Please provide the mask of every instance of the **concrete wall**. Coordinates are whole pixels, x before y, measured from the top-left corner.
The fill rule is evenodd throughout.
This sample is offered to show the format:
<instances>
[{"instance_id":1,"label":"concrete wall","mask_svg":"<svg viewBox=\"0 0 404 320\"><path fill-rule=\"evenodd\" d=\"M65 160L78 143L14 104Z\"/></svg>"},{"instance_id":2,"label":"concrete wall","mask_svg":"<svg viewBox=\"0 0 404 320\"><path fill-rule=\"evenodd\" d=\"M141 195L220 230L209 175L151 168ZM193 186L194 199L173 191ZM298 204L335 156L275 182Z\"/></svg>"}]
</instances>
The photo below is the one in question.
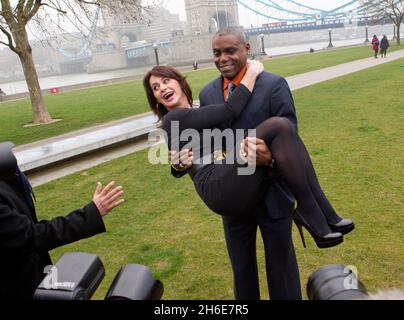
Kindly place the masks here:
<instances>
[{"instance_id":1,"label":"concrete wall","mask_svg":"<svg viewBox=\"0 0 404 320\"><path fill-rule=\"evenodd\" d=\"M127 65L125 51L120 51L116 50L111 52L105 53L97 53L93 54L90 62L87 66L87 73L93 73L98 72L101 70L105 71L106 70L111 70L125 68Z\"/></svg>"},{"instance_id":2,"label":"concrete wall","mask_svg":"<svg viewBox=\"0 0 404 320\"><path fill-rule=\"evenodd\" d=\"M208 61L212 59L212 51L211 47L212 35L208 34L207 35L178 37L174 39L171 44L170 52L170 56L169 60L171 64L192 64L195 60L199 62L204 61Z\"/></svg>"}]
</instances>

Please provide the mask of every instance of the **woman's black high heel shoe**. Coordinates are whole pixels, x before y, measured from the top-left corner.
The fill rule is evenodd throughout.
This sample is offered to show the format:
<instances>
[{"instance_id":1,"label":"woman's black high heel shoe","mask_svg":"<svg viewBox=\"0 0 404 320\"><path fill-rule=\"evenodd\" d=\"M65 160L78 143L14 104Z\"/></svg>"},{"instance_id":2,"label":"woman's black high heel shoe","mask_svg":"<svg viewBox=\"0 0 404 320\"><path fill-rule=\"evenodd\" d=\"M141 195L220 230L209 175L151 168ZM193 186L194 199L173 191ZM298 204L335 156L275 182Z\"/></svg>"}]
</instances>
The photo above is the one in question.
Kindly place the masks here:
<instances>
[{"instance_id":1,"label":"woman's black high heel shoe","mask_svg":"<svg viewBox=\"0 0 404 320\"><path fill-rule=\"evenodd\" d=\"M299 231L304 247L306 248L306 245L303 234L303 226L310 233L314 240L316 244L319 248L326 248L335 246L343 242L343 237L342 233L338 232L332 232L327 234L323 236L316 234L314 230L307 223L301 215L300 215L296 209L293 214L293 220L297 227Z\"/></svg>"},{"instance_id":2,"label":"woman's black high heel shoe","mask_svg":"<svg viewBox=\"0 0 404 320\"><path fill-rule=\"evenodd\" d=\"M342 219L341 221L335 224L328 223L328 224L333 231L343 233L341 234L346 234L353 230L355 227L355 226L352 220L348 219Z\"/></svg>"}]
</instances>

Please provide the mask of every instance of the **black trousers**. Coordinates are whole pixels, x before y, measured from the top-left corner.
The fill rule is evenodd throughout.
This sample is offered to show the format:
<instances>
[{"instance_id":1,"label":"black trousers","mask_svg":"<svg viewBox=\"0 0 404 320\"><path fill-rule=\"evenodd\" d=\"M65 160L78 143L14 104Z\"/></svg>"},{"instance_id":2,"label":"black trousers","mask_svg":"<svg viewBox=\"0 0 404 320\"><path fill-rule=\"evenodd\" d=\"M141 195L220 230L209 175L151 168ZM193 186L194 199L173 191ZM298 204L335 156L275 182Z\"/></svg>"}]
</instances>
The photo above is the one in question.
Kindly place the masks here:
<instances>
[{"instance_id":1,"label":"black trousers","mask_svg":"<svg viewBox=\"0 0 404 320\"><path fill-rule=\"evenodd\" d=\"M264 177L266 169L258 167L253 175L240 176L236 174L237 166L224 164L207 166L194 176L194 181L196 190L207 205L213 211L223 215L223 223L228 252L233 270L235 299L260 300L256 252L256 235L259 227L264 244L267 280L270 298L274 300L301 300L301 292L299 272L292 240L292 212L284 218L278 219L272 219L266 208L262 197L267 190L266 185L270 181Z\"/></svg>"},{"instance_id":2,"label":"black trousers","mask_svg":"<svg viewBox=\"0 0 404 320\"><path fill-rule=\"evenodd\" d=\"M257 230L259 227L264 244L267 282L269 293L271 300L302 300L299 272L291 234L292 221L291 216L284 218L275 220L271 219L264 206L248 216L237 217L223 216L223 223L227 247L232 266L234 279L234 289L235 299L252 300L260 299L260 294L256 253L256 238Z\"/></svg>"}]
</instances>

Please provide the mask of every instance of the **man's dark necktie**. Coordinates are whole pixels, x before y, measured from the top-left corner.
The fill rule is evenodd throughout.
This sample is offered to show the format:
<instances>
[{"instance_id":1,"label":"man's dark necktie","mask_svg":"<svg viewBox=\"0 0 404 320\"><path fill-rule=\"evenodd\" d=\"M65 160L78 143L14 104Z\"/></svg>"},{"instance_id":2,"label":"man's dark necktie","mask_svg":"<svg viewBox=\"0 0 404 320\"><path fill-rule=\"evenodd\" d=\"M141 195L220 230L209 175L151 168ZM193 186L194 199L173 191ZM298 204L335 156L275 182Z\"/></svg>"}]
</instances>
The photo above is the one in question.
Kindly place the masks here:
<instances>
[{"instance_id":1,"label":"man's dark necktie","mask_svg":"<svg viewBox=\"0 0 404 320\"><path fill-rule=\"evenodd\" d=\"M26 200L28 205L33 209L34 209L34 204L33 199L35 199L35 195L34 195L32 187L27 178L25 174L20 170L18 166L17 165L16 174L16 175L20 184L23 189L24 196Z\"/></svg>"},{"instance_id":2,"label":"man's dark necktie","mask_svg":"<svg viewBox=\"0 0 404 320\"><path fill-rule=\"evenodd\" d=\"M229 98L236 87L236 85L231 82L228 85L227 89L226 100L227 102ZM228 120L228 121L224 123L225 126L230 128L232 123L232 120Z\"/></svg>"},{"instance_id":3,"label":"man's dark necktie","mask_svg":"<svg viewBox=\"0 0 404 320\"><path fill-rule=\"evenodd\" d=\"M227 101L234 90L236 86L237 85L234 85L231 81L228 85L227 95L226 97L226 101Z\"/></svg>"}]
</instances>

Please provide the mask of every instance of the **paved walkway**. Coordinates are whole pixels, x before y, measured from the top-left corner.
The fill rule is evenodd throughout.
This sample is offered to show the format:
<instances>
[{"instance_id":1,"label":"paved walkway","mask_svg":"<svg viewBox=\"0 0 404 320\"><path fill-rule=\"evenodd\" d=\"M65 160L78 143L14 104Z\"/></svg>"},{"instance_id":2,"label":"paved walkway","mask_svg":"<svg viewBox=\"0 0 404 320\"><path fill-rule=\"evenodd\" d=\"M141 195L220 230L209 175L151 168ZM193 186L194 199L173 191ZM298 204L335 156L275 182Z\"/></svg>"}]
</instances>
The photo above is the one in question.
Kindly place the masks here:
<instances>
[{"instance_id":1,"label":"paved walkway","mask_svg":"<svg viewBox=\"0 0 404 320\"><path fill-rule=\"evenodd\" d=\"M309 86L317 83L329 80L352 73L366 69L372 67L404 57L404 50L399 50L389 53L386 58L380 58L376 59L373 57L368 58L354 61L347 63L341 64L336 66L325 68L319 70L297 75L286 78L292 90L294 90Z\"/></svg>"},{"instance_id":2,"label":"paved walkway","mask_svg":"<svg viewBox=\"0 0 404 320\"><path fill-rule=\"evenodd\" d=\"M85 154L98 149L115 145L122 142L144 136L156 128L156 117L149 112L144 114L85 129L22 146L16 147L14 151L20 166L23 171L27 171L39 168L81 155ZM404 50L400 50L389 53L387 58L383 58L376 59L372 57L343 64L315 71L293 76L286 78L292 90L298 89L368 68L398 59L404 57Z\"/></svg>"}]
</instances>

